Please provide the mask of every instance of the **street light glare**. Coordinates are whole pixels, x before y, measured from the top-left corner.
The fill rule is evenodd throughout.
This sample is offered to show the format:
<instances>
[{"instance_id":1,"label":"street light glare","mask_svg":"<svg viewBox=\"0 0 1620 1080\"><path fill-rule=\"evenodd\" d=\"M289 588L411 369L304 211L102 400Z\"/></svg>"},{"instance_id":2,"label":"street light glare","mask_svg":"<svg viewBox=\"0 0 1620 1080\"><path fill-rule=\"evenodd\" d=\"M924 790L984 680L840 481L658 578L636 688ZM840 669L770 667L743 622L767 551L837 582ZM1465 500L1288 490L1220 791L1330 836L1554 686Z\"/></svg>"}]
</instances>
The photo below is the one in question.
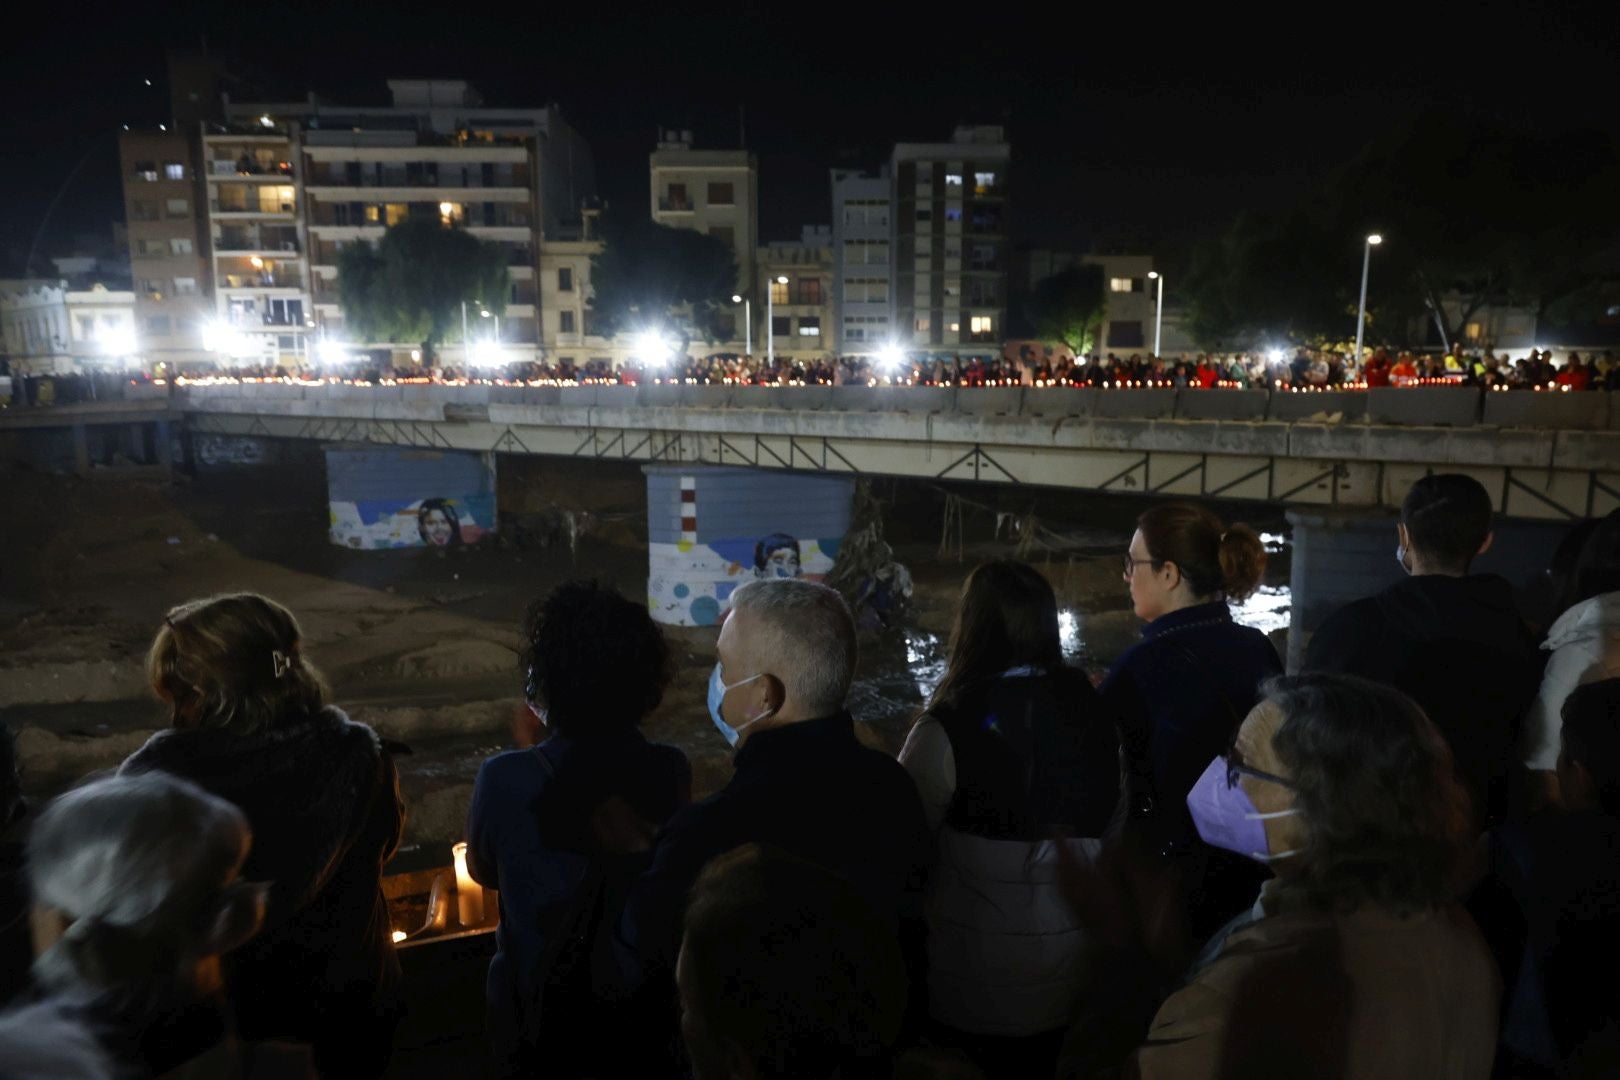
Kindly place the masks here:
<instances>
[{"instance_id":1,"label":"street light glare","mask_svg":"<svg viewBox=\"0 0 1620 1080\"><path fill-rule=\"evenodd\" d=\"M741 303L743 299L741 295L735 294L731 298L733 303Z\"/></svg>"},{"instance_id":2,"label":"street light glare","mask_svg":"<svg viewBox=\"0 0 1620 1080\"><path fill-rule=\"evenodd\" d=\"M1367 243L1371 245L1380 245L1383 241L1383 237L1377 233L1367 235Z\"/></svg>"},{"instance_id":3,"label":"street light glare","mask_svg":"<svg viewBox=\"0 0 1620 1080\"><path fill-rule=\"evenodd\" d=\"M651 366L662 366L668 361L673 350L673 344L656 330L648 329L637 334L635 340L637 353L643 361Z\"/></svg>"},{"instance_id":4,"label":"street light glare","mask_svg":"<svg viewBox=\"0 0 1620 1080\"><path fill-rule=\"evenodd\" d=\"M903 365L905 360L905 353L896 345L892 343L881 348L877 356L879 367L888 372L898 371Z\"/></svg>"},{"instance_id":5,"label":"street light glare","mask_svg":"<svg viewBox=\"0 0 1620 1080\"><path fill-rule=\"evenodd\" d=\"M1158 280L1159 274L1155 271L1149 271L1147 275L1149 280Z\"/></svg>"},{"instance_id":6,"label":"street light glare","mask_svg":"<svg viewBox=\"0 0 1620 1080\"><path fill-rule=\"evenodd\" d=\"M775 278L776 283L783 284L788 284L789 280L787 276L782 275Z\"/></svg>"}]
</instances>

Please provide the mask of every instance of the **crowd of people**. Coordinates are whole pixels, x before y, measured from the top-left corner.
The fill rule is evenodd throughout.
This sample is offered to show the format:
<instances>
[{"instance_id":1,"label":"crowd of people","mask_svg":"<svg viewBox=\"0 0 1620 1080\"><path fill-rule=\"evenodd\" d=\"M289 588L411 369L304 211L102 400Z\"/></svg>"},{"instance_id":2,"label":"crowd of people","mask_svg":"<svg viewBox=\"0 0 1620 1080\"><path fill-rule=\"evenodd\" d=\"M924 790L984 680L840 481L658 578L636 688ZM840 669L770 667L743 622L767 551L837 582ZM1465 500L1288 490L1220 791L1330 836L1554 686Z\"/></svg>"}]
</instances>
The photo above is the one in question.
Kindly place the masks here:
<instances>
[{"instance_id":1,"label":"crowd of people","mask_svg":"<svg viewBox=\"0 0 1620 1080\"><path fill-rule=\"evenodd\" d=\"M695 802L687 756L640 733L673 679L672 648L643 605L594 582L568 582L537 602L526 617L520 742L479 769L467 821L467 871L500 897L486 996L489 1049L498 1076L884 1079L890 1077L1600 1077L1620 1069L1620 993L1607 970L1620 942L1620 512L1572 529L1549 568L1553 614L1532 627L1505 581L1473 570L1493 541L1491 499L1471 477L1442 473L1414 483L1395 529L1401 582L1333 613L1311 638L1301 673L1287 676L1269 639L1230 613L1263 579L1267 553L1255 531L1194 504L1156 505L1141 515L1120 569L1142 636L1097 682L1065 664L1053 587L1026 563L990 561L967 575L956 607L945 670L896 758L869 746L848 708L858 629L841 594L807 579L762 579L737 589L718 636L706 709L735 766L721 790ZM0 1076L381 1076L401 1017L400 975L380 883L406 814L388 744L334 707L292 613L266 597L237 593L174 607L157 627L146 667L173 722L120 766L39 808L21 798L11 739L5 738L0 933L9 1010L0 1016Z\"/></svg>"},{"instance_id":2,"label":"crowd of people","mask_svg":"<svg viewBox=\"0 0 1620 1080\"><path fill-rule=\"evenodd\" d=\"M1369 350L1359 366L1347 353L1305 350L1167 357L1136 353L1072 356L1064 351L1024 349L1017 358L960 356L894 361L868 355L828 358L760 357L731 354L681 358L671 364L653 365L596 358L581 364L569 359L511 363L497 368L393 366L373 360L356 360L317 371L266 364L222 364L185 368L184 377L262 381L338 379L361 384L478 382L535 386L643 385L798 386L891 385L962 387L1027 387L1338 389L1447 385L1516 390L1620 390L1620 364L1610 352L1585 357L1571 352L1563 365L1554 364L1551 352L1535 350L1517 360L1490 350L1474 353L1456 348L1437 355L1379 349ZM44 405L118 399L129 385L152 383L152 374L95 373L13 376L12 405Z\"/></svg>"}]
</instances>

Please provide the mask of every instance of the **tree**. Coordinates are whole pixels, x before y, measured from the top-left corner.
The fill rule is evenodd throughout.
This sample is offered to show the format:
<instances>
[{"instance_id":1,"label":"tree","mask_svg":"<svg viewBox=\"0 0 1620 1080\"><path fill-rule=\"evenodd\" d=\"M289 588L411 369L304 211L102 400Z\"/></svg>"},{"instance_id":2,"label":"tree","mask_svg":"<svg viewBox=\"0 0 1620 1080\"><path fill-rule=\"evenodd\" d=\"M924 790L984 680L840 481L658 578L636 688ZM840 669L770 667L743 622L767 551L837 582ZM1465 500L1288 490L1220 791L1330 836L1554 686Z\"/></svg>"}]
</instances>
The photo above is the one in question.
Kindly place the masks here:
<instances>
[{"instance_id":1,"label":"tree","mask_svg":"<svg viewBox=\"0 0 1620 1080\"><path fill-rule=\"evenodd\" d=\"M736 287L737 267L729 247L719 239L697 231L664 226L645 219L608 214L602 224L603 252L593 257L590 305L598 332L607 335L648 330L673 333L680 338L682 354L695 335L713 343L723 337L721 312L729 312Z\"/></svg>"},{"instance_id":2,"label":"tree","mask_svg":"<svg viewBox=\"0 0 1620 1080\"><path fill-rule=\"evenodd\" d=\"M350 243L338 253L338 290L345 323L353 334L366 341L420 342L423 365L433 367L438 345L454 333L459 338L462 303L479 304L496 315L504 313L508 287L507 256L501 246L430 217L413 215L389 228L377 244Z\"/></svg>"},{"instance_id":3,"label":"tree","mask_svg":"<svg viewBox=\"0 0 1620 1080\"><path fill-rule=\"evenodd\" d=\"M1403 344L1409 327L1434 321L1450 343L1486 305L1512 303L1546 310L1587 283L1578 267L1620 237L1620 202L1611 194L1620 184L1620 153L1612 136L1591 133L1553 134L1510 131L1472 116L1427 112L1374 140L1293 206L1238 217L1222 234L1199 245L1183 287L1194 337L1205 347L1244 347L1282 340L1316 343L1345 340L1354 334L1364 237L1374 231L1385 237L1372 256L1368 298L1368 339Z\"/></svg>"},{"instance_id":4,"label":"tree","mask_svg":"<svg viewBox=\"0 0 1620 1080\"><path fill-rule=\"evenodd\" d=\"M1075 264L1035 284L1028 300L1028 310L1037 338L1063 342L1078 357L1096 349L1107 304L1106 284L1102 267L1094 264Z\"/></svg>"}]
</instances>

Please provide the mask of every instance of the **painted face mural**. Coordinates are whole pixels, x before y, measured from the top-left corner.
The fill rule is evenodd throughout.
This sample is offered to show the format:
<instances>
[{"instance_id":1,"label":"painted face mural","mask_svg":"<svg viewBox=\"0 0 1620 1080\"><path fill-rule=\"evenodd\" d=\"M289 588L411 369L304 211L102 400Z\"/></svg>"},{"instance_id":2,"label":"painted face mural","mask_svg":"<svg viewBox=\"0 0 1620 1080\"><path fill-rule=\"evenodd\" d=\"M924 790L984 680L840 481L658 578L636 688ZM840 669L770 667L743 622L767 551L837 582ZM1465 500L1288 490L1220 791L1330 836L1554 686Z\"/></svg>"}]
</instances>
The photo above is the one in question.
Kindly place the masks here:
<instances>
[{"instance_id":1,"label":"painted face mural","mask_svg":"<svg viewBox=\"0 0 1620 1080\"><path fill-rule=\"evenodd\" d=\"M763 538L756 544L755 563L755 575L760 578L798 578L801 574L801 549L797 539L786 534L777 533Z\"/></svg>"},{"instance_id":2,"label":"painted face mural","mask_svg":"<svg viewBox=\"0 0 1620 1080\"><path fill-rule=\"evenodd\" d=\"M440 548L458 546L462 540L459 520L454 509L445 499L424 499L418 512L418 527L422 542L428 546Z\"/></svg>"}]
</instances>

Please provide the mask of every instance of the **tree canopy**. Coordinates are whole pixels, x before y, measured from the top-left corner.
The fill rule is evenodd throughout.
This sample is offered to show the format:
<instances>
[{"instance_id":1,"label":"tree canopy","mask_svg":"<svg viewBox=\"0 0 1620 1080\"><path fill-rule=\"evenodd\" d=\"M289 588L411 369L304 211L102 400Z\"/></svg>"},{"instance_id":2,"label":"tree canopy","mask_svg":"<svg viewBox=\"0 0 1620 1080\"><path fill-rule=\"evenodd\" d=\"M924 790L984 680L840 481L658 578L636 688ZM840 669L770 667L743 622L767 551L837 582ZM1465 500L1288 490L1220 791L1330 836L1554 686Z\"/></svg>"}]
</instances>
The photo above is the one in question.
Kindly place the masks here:
<instances>
[{"instance_id":1,"label":"tree canopy","mask_svg":"<svg viewBox=\"0 0 1620 1080\"><path fill-rule=\"evenodd\" d=\"M1107 304L1106 283L1102 267L1094 264L1076 264L1038 282L1029 295L1027 302L1028 317L1037 337L1050 341L1062 341L1077 356L1092 352L1097 346Z\"/></svg>"},{"instance_id":2,"label":"tree canopy","mask_svg":"<svg viewBox=\"0 0 1620 1080\"><path fill-rule=\"evenodd\" d=\"M590 305L598 332L607 335L651 329L673 333L681 338L682 348L698 335L711 342L721 338L736 286L737 266L730 249L720 239L694 230L669 227L645 219L609 213L602 222L603 251L592 259Z\"/></svg>"},{"instance_id":3,"label":"tree canopy","mask_svg":"<svg viewBox=\"0 0 1620 1080\"><path fill-rule=\"evenodd\" d=\"M411 216L389 228L375 246L362 242L346 244L338 254L338 290L345 323L351 334L366 341L421 342L423 363L431 366L438 343L460 337L462 303L476 303L498 315L504 313L508 287L507 255L499 244L478 239L463 229L445 224L429 216Z\"/></svg>"},{"instance_id":4,"label":"tree canopy","mask_svg":"<svg viewBox=\"0 0 1620 1080\"><path fill-rule=\"evenodd\" d=\"M1207 347L1242 346L1283 339L1295 342L1343 341L1354 335L1364 238L1377 231L1385 242L1373 251L1368 296L1368 340L1401 343L1413 322L1437 321L1449 343L1485 304L1525 304L1543 313L1582 286L1578 268L1585 259L1620 239L1620 202L1612 194L1620 180L1620 154L1612 137L1596 133L1553 134L1512 131L1470 117L1435 111L1419 115L1404 127L1375 140L1295 205L1242 215L1222 233L1195 249L1185 286L1194 337ZM1448 310L1449 297L1461 311Z\"/></svg>"}]
</instances>

